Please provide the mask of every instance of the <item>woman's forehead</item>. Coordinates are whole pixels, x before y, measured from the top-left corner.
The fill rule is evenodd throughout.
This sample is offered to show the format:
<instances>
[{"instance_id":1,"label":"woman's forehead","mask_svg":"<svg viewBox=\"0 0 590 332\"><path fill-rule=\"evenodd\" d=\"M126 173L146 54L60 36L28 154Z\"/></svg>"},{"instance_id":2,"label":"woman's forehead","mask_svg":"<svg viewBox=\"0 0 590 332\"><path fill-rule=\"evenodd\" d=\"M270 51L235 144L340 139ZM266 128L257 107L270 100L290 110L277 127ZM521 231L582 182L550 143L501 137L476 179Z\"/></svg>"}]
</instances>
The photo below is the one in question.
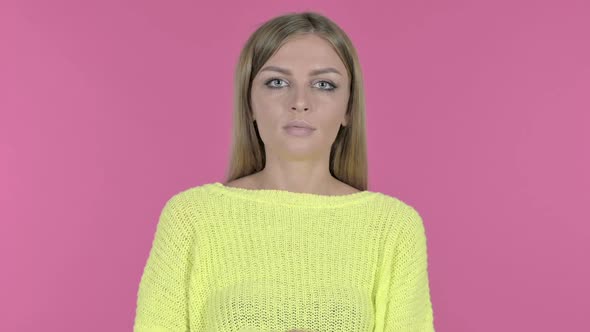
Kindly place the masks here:
<instances>
[{"instance_id":1,"label":"woman's forehead","mask_svg":"<svg viewBox=\"0 0 590 332\"><path fill-rule=\"evenodd\" d=\"M296 37L288 41L279 48L267 62L264 66L271 66L283 68L288 70L305 71L317 70L317 69L330 67L335 69L342 73L345 68L340 58L330 43L320 37L313 35L305 35Z\"/></svg>"}]
</instances>

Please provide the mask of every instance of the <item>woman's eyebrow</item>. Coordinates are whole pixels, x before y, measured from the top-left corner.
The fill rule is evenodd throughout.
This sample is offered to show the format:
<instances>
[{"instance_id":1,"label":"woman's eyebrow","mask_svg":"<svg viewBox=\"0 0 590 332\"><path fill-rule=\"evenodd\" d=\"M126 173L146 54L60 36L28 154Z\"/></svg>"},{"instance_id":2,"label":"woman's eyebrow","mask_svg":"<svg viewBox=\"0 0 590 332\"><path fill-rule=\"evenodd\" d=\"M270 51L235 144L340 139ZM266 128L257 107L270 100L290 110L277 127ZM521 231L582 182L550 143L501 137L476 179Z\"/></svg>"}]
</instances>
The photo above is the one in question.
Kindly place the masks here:
<instances>
[{"instance_id":1,"label":"woman's eyebrow","mask_svg":"<svg viewBox=\"0 0 590 332\"><path fill-rule=\"evenodd\" d=\"M338 74L342 76L342 74L336 69L332 67L326 67L328 68L323 68L310 71L309 75L312 76L318 75L326 73L334 73ZM261 71L274 71L282 73L286 75L292 75L291 71L287 69L275 66L267 66L260 70Z\"/></svg>"}]
</instances>

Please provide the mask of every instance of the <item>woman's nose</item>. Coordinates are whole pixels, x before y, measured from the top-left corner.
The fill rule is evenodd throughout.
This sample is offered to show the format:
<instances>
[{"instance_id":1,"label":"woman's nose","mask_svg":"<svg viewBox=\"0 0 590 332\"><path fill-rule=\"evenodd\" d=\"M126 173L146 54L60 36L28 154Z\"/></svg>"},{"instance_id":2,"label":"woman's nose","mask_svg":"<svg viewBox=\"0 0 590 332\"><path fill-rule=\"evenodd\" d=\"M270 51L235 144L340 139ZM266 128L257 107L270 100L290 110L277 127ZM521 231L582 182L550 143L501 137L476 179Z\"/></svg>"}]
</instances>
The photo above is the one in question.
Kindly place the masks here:
<instances>
[{"instance_id":1,"label":"woman's nose","mask_svg":"<svg viewBox=\"0 0 590 332\"><path fill-rule=\"evenodd\" d=\"M294 99L292 103L293 103L291 107L292 110L299 110L308 111L310 106L309 101L305 88L298 88L294 93Z\"/></svg>"}]
</instances>

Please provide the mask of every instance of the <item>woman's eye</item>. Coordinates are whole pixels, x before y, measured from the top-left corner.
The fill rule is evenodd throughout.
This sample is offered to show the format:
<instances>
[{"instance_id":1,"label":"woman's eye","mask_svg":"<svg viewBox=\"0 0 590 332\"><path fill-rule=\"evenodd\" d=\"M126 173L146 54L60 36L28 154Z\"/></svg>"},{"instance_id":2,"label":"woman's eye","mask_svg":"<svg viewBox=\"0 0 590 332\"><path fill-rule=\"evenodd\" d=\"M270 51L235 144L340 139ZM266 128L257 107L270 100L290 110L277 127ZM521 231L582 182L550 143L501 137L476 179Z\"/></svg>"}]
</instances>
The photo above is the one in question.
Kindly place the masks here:
<instances>
[{"instance_id":1,"label":"woman's eye","mask_svg":"<svg viewBox=\"0 0 590 332\"><path fill-rule=\"evenodd\" d=\"M325 87L327 85L331 87L326 88L322 88L320 89L327 90L333 90L337 87L335 85L327 81L321 81L317 83L321 84L323 83Z\"/></svg>"},{"instance_id":2,"label":"woman's eye","mask_svg":"<svg viewBox=\"0 0 590 332\"><path fill-rule=\"evenodd\" d=\"M279 81L279 82L283 80L280 79L274 78L269 80L264 84L270 87L271 88L278 88L281 86L277 86L272 84L271 83Z\"/></svg>"},{"instance_id":3,"label":"woman's eye","mask_svg":"<svg viewBox=\"0 0 590 332\"><path fill-rule=\"evenodd\" d=\"M316 83L317 84L321 85L319 86L321 90L331 91L335 89L336 87L334 84L328 81L320 81ZM281 79L276 78L272 78L267 81L266 81L265 85L269 87L269 88L276 89L277 89L282 87L286 85L277 85L272 83L279 82L286 82Z\"/></svg>"}]
</instances>

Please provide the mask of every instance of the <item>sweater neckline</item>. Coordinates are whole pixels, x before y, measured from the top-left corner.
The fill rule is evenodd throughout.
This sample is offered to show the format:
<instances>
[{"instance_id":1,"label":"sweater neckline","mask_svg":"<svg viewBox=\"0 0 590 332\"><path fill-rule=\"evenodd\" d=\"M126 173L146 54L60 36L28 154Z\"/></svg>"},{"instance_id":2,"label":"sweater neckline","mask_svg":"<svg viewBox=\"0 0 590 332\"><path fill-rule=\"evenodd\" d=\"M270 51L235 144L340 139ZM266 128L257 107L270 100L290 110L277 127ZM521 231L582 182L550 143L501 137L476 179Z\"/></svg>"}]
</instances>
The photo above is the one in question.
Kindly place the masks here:
<instances>
[{"instance_id":1,"label":"sweater neckline","mask_svg":"<svg viewBox=\"0 0 590 332\"><path fill-rule=\"evenodd\" d=\"M236 197L266 203L271 203L283 205L289 205L315 207L330 207L346 205L368 199L375 196L376 193L368 190L361 191L349 194L337 195L324 195L309 193L295 192L278 189L249 189L238 187L233 187L227 186L220 182L214 182L209 185L215 191Z\"/></svg>"}]
</instances>

